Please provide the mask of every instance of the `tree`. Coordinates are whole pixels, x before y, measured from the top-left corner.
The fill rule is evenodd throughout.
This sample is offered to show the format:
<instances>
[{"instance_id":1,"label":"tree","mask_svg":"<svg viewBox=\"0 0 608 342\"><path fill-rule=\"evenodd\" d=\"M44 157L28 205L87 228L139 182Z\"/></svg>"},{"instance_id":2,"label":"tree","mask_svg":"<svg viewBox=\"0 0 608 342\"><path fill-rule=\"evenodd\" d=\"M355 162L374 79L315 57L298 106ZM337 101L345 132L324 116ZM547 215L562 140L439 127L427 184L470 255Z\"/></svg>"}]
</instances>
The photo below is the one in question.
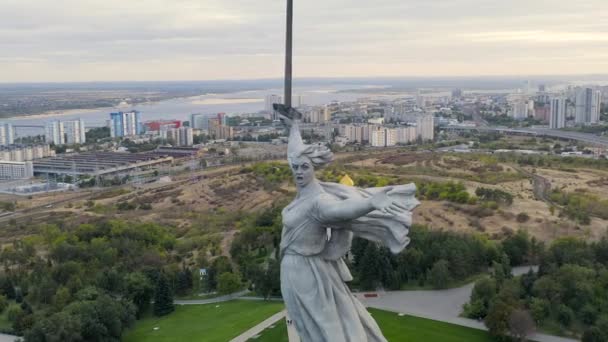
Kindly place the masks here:
<instances>
[{"instance_id":1,"label":"tree","mask_svg":"<svg viewBox=\"0 0 608 342\"><path fill-rule=\"evenodd\" d=\"M278 262L274 260L269 260L268 264L266 268L258 268L253 276L254 280L255 291L264 297L264 299L268 299L273 293L280 293L280 266Z\"/></svg>"},{"instance_id":2,"label":"tree","mask_svg":"<svg viewBox=\"0 0 608 342\"><path fill-rule=\"evenodd\" d=\"M499 299L495 299L492 303L489 308L488 313L484 321L486 326L491 334L495 336L504 336L509 330L509 319L514 308L503 301Z\"/></svg>"},{"instance_id":3,"label":"tree","mask_svg":"<svg viewBox=\"0 0 608 342\"><path fill-rule=\"evenodd\" d=\"M0 295L0 314L4 312L4 311L8 306L8 301L5 295Z\"/></svg>"},{"instance_id":4,"label":"tree","mask_svg":"<svg viewBox=\"0 0 608 342\"><path fill-rule=\"evenodd\" d=\"M2 279L1 290L3 295L4 295L9 299L14 299L16 298L16 294L15 287L10 277L5 277L3 278Z\"/></svg>"},{"instance_id":5,"label":"tree","mask_svg":"<svg viewBox=\"0 0 608 342\"><path fill-rule=\"evenodd\" d=\"M606 336L602 333L600 329L596 327L591 327L584 332L582 338L582 342L603 342L607 340L608 340L608 336Z\"/></svg>"},{"instance_id":6,"label":"tree","mask_svg":"<svg viewBox=\"0 0 608 342\"><path fill-rule=\"evenodd\" d=\"M188 291L192 289L193 283L192 274L191 270L184 265L183 264L182 270L179 271L177 275L177 281L176 292L180 295L184 295L188 293Z\"/></svg>"},{"instance_id":7,"label":"tree","mask_svg":"<svg viewBox=\"0 0 608 342\"><path fill-rule=\"evenodd\" d=\"M530 308L531 314L537 324L541 324L550 313L550 304L547 300L539 298L532 298L531 302L529 306Z\"/></svg>"},{"instance_id":8,"label":"tree","mask_svg":"<svg viewBox=\"0 0 608 342\"><path fill-rule=\"evenodd\" d=\"M520 265L527 261L530 250L530 239L527 231L523 230L519 230L516 234L508 237L503 241L502 245L504 253L508 256L511 265L513 266ZM522 215L523 213L518 214L518 222L519 220L519 215Z\"/></svg>"},{"instance_id":9,"label":"tree","mask_svg":"<svg viewBox=\"0 0 608 342\"><path fill-rule=\"evenodd\" d=\"M561 325L565 327L569 327L574 319L574 313L572 309L567 306L562 304L558 307L557 318Z\"/></svg>"},{"instance_id":10,"label":"tree","mask_svg":"<svg viewBox=\"0 0 608 342\"><path fill-rule=\"evenodd\" d=\"M65 312L60 312L53 315L48 318L36 321L33 327L25 333L24 339L28 342L42 342L51 341L74 342L84 341L81 334L82 325L79 317L73 316Z\"/></svg>"},{"instance_id":11,"label":"tree","mask_svg":"<svg viewBox=\"0 0 608 342\"><path fill-rule=\"evenodd\" d=\"M122 300L117 300L105 295L99 295L95 300L83 301L76 301L67 306L63 311L68 314L71 318L80 320L81 326L81 335L83 341L99 342L112 341L119 341L124 330L130 326L135 320L135 314L136 308L131 302Z\"/></svg>"},{"instance_id":12,"label":"tree","mask_svg":"<svg viewBox=\"0 0 608 342\"><path fill-rule=\"evenodd\" d=\"M221 274L218 278L218 292L223 295L230 294L236 292L242 288L242 284L239 276L233 273L226 272Z\"/></svg>"},{"instance_id":13,"label":"tree","mask_svg":"<svg viewBox=\"0 0 608 342\"><path fill-rule=\"evenodd\" d=\"M68 288L64 287L60 287L55 294L53 298L53 304L56 311L60 311L70 302L71 296L71 295Z\"/></svg>"},{"instance_id":14,"label":"tree","mask_svg":"<svg viewBox=\"0 0 608 342\"><path fill-rule=\"evenodd\" d=\"M148 277L139 271L135 273L130 273L125 276L125 297L133 302L137 309L136 314L138 319L149 305L154 293L154 287Z\"/></svg>"},{"instance_id":15,"label":"tree","mask_svg":"<svg viewBox=\"0 0 608 342\"><path fill-rule=\"evenodd\" d=\"M528 336L533 333L535 329L535 325L533 319L528 311L522 310L517 309L512 311L509 317L508 325L510 334L518 341L525 341Z\"/></svg>"},{"instance_id":16,"label":"tree","mask_svg":"<svg viewBox=\"0 0 608 342\"><path fill-rule=\"evenodd\" d=\"M483 278L476 282L472 292L470 304L465 309L466 317L477 319L486 317L490 304L497 293L496 281L491 278Z\"/></svg>"},{"instance_id":17,"label":"tree","mask_svg":"<svg viewBox=\"0 0 608 342\"><path fill-rule=\"evenodd\" d=\"M174 311L173 296L171 292L167 278L164 273L160 273L156 286L155 290L154 301L154 314L157 316L164 316L169 314Z\"/></svg>"},{"instance_id":18,"label":"tree","mask_svg":"<svg viewBox=\"0 0 608 342\"><path fill-rule=\"evenodd\" d=\"M365 250L358 264L359 278L360 285L363 290L375 290L380 280L380 258L378 248L376 243L371 242L365 245Z\"/></svg>"},{"instance_id":19,"label":"tree","mask_svg":"<svg viewBox=\"0 0 608 342\"><path fill-rule=\"evenodd\" d=\"M447 288L450 280L450 275L448 265L450 264L444 259L437 261L429 271L427 275L427 281L436 289L442 289Z\"/></svg>"}]
</instances>

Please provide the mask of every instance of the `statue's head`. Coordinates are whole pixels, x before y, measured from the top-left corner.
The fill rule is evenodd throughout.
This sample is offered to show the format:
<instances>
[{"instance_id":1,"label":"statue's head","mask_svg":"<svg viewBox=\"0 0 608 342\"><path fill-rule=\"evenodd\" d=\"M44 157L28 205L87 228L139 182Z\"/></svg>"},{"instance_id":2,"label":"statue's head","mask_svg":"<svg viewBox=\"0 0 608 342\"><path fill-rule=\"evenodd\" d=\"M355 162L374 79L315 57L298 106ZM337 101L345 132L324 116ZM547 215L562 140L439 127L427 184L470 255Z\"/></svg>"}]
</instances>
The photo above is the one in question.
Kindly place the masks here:
<instances>
[{"instance_id":1,"label":"statue's head","mask_svg":"<svg viewBox=\"0 0 608 342\"><path fill-rule=\"evenodd\" d=\"M301 137L298 120L291 120L290 135L288 145L288 160L293 173L296 184L299 190L311 183L315 178L315 170L329 163L333 160L333 154L327 146L321 143L308 145L304 143Z\"/></svg>"}]
</instances>

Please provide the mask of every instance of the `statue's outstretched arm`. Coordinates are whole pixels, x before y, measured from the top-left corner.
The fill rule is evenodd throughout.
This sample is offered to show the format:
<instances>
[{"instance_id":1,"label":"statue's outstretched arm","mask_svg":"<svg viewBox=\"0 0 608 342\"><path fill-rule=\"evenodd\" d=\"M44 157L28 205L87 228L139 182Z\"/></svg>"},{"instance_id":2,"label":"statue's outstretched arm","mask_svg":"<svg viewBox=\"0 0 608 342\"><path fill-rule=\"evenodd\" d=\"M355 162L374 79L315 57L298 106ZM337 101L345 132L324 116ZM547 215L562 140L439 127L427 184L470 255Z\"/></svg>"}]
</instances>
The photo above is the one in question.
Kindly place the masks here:
<instances>
[{"instance_id":1,"label":"statue's outstretched arm","mask_svg":"<svg viewBox=\"0 0 608 342\"><path fill-rule=\"evenodd\" d=\"M329 224L353 220L363 216L375 210L394 215L397 215L407 210L407 208L397 202L388 195L393 188L388 187L368 198L358 198L334 201L330 200L324 203L322 197L318 206L319 210L319 216L323 222Z\"/></svg>"}]
</instances>

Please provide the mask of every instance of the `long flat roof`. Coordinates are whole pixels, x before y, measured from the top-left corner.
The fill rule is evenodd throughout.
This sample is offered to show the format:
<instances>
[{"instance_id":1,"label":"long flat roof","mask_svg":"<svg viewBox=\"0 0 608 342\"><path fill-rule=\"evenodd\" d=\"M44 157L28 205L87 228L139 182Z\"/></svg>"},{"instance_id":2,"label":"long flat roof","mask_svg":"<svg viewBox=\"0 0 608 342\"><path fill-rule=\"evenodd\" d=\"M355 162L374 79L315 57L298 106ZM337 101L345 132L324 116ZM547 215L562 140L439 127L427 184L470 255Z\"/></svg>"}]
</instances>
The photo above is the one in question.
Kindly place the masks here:
<instances>
[{"instance_id":1,"label":"long flat roof","mask_svg":"<svg viewBox=\"0 0 608 342\"><path fill-rule=\"evenodd\" d=\"M134 154L128 153L106 152L85 152L87 153L67 154L62 154L54 157L39 159L33 162L35 172L40 173L58 173L81 174L99 174L119 172L139 167L152 165L171 161L173 158L167 154L147 153L140 153Z\"/></svg>"}]
</instances>

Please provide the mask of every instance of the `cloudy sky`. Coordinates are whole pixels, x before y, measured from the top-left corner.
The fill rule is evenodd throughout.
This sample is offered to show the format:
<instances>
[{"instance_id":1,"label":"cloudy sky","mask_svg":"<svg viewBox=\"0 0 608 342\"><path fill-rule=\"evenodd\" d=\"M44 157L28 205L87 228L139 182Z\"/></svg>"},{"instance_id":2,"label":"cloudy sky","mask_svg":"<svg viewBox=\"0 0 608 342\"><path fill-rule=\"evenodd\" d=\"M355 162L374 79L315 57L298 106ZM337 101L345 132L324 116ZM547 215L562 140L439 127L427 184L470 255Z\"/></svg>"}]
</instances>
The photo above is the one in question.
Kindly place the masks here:
<instances>
[{"instance_id":1,"label":"cloudy sky","mask_svg":"<svg viewBox=\"0 0 608 342\"><path fill-rule=\"evenodd\" d=\"M608 73L608 0L296 0L295 77L431 76L521 75ZM285 0L0 0L0 82L59 81L175 80L275 78L282 75Z\"/></svg>"}]
</instances>

